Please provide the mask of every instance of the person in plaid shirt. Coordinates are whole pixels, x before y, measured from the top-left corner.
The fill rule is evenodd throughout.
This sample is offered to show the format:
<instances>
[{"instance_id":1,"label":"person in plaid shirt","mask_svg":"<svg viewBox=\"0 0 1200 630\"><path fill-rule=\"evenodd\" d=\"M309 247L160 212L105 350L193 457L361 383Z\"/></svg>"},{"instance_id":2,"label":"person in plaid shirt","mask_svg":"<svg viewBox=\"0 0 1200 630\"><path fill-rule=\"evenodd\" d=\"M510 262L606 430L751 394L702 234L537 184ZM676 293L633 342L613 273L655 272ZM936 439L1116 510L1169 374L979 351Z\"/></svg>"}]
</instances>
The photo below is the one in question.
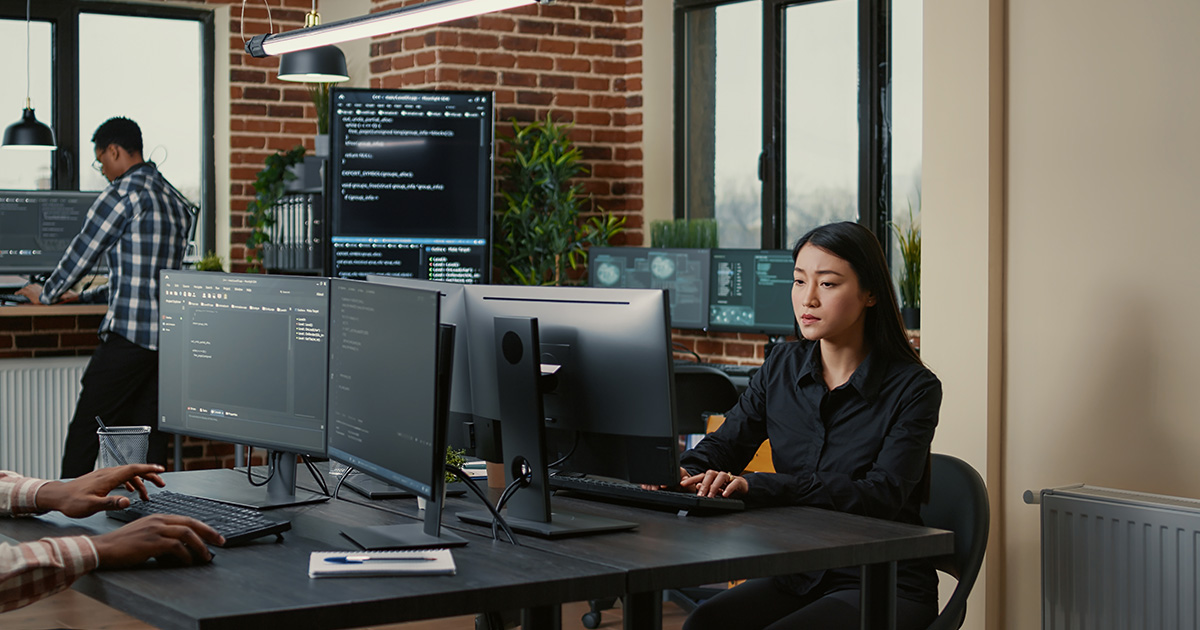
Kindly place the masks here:
<instances>
[{"instance_id":1,"label":"person in plaid shirt","mask_svg":"<svg viewBox=\"0 0 1200 630\"><path fill-rule=\"evenodd\" d=\"M78 578L97 567L114 568L137 565L151 558L172 557L187 565L211 561L212 557L205 543L224 544L223 538L209 526L188 517L169 515L155 515L139 519L114 531L95 536L67 536L14 545L0 544L0 612L21 607L67 588ZM39 514L54 510L74 518L82 518L104 510L124 509L131 501L125 497L108 495L113 489L123 486L146 498L145 479L161 487L163 482L158 473L164 470L158 465L136 464L94 471L68 482L48 481L24 477L8 471L0 471L0 516Z\"/></svg>"},{"instance_id":2,"label":"person in plaid shirt","mask_svg":"<svg viewBox=\"0 0 1200 630\"><path fill-rule=\"evenodd\" d=\"M94 165L110 182L90 208L82 232L75 237L55 270L43 285L31 284L18 291L33 303L51 304L63 302L108 303L108 310L98 330L102 340L91 359L82 379L82 391L66 437L61 477L77 477L93 470L98 452L95 417L115 426L143 425L152 427L146 461L166 465L168 438L157 430L158 275L161 269L180 269L194 221L191 204L165 179L154 164L143 160L141 130L134 121L117 117L104 122L93 135L96 159ZM79 293L69 290L105 256L110 274L106 285Z\"/></svg>"}]
</instances>

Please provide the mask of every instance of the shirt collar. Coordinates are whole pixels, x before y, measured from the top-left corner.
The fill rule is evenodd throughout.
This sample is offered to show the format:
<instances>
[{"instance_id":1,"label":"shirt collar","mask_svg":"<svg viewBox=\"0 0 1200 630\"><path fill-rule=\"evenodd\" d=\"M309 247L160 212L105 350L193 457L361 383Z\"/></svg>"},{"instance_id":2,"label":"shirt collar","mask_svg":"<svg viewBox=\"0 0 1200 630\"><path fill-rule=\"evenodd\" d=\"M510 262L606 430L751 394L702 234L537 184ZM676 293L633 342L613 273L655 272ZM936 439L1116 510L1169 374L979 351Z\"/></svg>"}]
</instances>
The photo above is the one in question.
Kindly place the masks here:
<instances>
[{"instance_id":1,"label":"shirt collar","mask_svg":"<svg viewBox=\"0 0 1200 630\"><path fill-rule=\"evenodd\" d=\"M848 380L847 385L853 388L866 400L870 400L878 396L884 371L883 360L873 351L862 362ZM802 384L806 381L811 381L817 383L823 383L823 370L821 362L820 342L809 342L801 360L801 366L799 372L798 384Z\"/></svg>"}]
</instances>

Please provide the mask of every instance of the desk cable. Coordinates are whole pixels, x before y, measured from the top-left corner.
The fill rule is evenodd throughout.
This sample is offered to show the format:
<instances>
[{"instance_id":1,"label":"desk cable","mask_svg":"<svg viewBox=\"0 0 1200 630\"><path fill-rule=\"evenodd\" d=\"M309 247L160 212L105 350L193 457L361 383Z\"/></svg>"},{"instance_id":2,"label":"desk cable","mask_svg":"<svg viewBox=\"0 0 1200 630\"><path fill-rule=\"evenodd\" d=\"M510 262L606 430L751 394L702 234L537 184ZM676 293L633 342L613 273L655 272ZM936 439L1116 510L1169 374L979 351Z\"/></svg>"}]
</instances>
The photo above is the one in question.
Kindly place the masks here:
<instances>
[{"instance_id":1,"label":"desk cable","mask_svg":"<svg viewBox=\"0 0 1200 630\"><path fill-rule=\"evenodd\" d=\"M460 468L446 464L445 469L463 482L465 486L475 494L488 509L493 517L492 528L493 540L499 540L497 527L503 530L513 546L521 546L504 518L499 511L506 499L504 495L509 494L509 489L523 480L515 480L504 492L497 506L493 506L471 478Z\"/></svg>"}]
</instances>

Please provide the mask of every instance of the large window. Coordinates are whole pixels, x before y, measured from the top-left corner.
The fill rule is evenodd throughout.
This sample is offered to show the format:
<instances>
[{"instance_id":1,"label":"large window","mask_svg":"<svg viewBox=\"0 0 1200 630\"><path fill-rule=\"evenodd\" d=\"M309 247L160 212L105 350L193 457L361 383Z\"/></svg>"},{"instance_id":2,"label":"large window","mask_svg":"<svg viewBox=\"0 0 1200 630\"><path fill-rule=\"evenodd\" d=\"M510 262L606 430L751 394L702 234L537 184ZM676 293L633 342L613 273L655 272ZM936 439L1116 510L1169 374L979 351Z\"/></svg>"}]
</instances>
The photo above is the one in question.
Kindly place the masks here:
<instances>
[{"instance_id":1,"label":"large window","mask_svg":"<svg viewBox=\"0 0 1200 630\"><path fill-rule=\"evenodd\" d=\"M213 148L213 26L212 11L168 6L80 0L32 3L30 91L37 118L53 127L59 148L51 153L0 150L0 189L101 190L107 183L91 166L95 154L90 138L99 125L112 116L125 116L137 122L143 131L144 158L155 162L167 178L201 209L195 240L205 252L215 246L215 180ZM13 88L0 94L0 126L19 121L25 98L25 0L0 0L0 50L10 62L0 68L0 80Z\"/></svg>"},{"instance_id":2,"label":"large window","mask_svg":"<svg viewBox=\"0 0 1200 630\"><path fill-rule=\"evenodd\" d=\"M920 186L920 32L922 0L676 0L676 217L717 218L721 246L785 248L811 227L834 220L857 220L890 245L892 215L907 221L907 200L919 212Z\"/></svg>"}]
</instances>

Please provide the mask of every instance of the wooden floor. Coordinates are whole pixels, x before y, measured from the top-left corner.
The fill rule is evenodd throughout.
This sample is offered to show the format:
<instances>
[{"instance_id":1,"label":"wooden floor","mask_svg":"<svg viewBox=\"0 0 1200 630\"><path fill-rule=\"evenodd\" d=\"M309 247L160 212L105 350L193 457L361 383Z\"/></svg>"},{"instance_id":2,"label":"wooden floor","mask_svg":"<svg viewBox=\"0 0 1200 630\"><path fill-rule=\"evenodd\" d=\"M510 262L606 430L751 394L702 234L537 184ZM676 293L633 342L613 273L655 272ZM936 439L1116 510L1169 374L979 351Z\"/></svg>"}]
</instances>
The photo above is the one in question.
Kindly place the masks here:
<instances>
[{"instance_id":1,"label":"wooden floor","mask_svg":"<svg viewBox=\"0 0 1200 630\"><path fill-rule=\"evenodd\" d=\"M74 591L68 590L24 608L0 614L0 626L5 630L46 630L56 628L65 628L95 630L155 630L151 626ZM446 619L371 627L372 630L474 630L474 618L469 616ZM582 629L581 616L588 610L587 603L574 603L563 606L563 630ZM663 630L679 630L686 615L673 603L663 603ZM600 628L615 629L623 627L620 607L603 612Z\"/></svg>"}]
</instances>

